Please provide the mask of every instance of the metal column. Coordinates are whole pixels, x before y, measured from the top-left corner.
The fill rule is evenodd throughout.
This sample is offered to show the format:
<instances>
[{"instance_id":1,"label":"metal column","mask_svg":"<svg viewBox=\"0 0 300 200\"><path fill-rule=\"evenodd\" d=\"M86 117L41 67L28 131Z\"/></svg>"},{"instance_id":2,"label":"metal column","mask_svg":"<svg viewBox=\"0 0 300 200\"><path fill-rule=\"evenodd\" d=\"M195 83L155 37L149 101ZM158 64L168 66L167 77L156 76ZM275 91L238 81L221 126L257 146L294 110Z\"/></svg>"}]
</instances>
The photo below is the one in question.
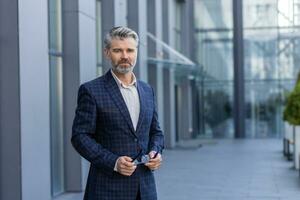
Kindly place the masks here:
<instances>
[{"instance_id":1,"label":"metal column","mask_svg":"<svg viewBox=\"0 0 300 200\"><path fill-rule=\"evenodd\" d=\"M234 114L235 138L245 138L245 98L244 87L245 89L244 82L244 64L243 41L243 11L242 0L233 0L233 11L234 33L233 39L234 43L234 70Z\"/></svg>"},{"instance_id":2,"label":"metal column","mask_svg":"<svg viewBox=\"0 0 300 200\"><path fill-rule=\"evenodd\" d=\"M5 0L0 2L0 103L0 179L0 199L9 199L20 200L22 195L21 176L21 149L20 104L20 89L19 66L19 52L18 19L18 1L14 0Z\"/></svg>"}]
</instances>

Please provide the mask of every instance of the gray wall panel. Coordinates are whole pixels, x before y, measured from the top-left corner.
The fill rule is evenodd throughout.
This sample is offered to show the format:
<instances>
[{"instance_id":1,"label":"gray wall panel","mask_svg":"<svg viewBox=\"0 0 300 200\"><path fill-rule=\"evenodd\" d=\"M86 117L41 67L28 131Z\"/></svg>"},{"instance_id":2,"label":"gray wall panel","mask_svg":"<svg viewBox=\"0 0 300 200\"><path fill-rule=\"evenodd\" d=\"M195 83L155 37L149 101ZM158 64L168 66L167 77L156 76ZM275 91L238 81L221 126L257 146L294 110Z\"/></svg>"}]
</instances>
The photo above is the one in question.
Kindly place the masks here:
<instances>
[{"instance_id":1,"label":"gray wall panel","mask_svg":"<svg viewBox=\"0 0 300 200\"><path fill-rule=\"evenodd\" d=\"M192 98L190 80L189 81L188 77L184 77L181 81L181 85L179 86L180 90L181 101L179 101L178 116L179 122L178 126L179 132L179 139L185 140L187 139L191 139L192 133L192 124L191 126L192 120L192 104L191 106L192 101L191 96Z\"/></svg>"},{"instance_id":2,"label":"gray wall panel","mask_svg":"<svg viewBox=\"0 0 300 200\"><path fill-rule=\"evenodd\" d=\"M154 35L156 35L155 16L155 0L148 0L147 3L147 31ZM148 38L148 43L147 41L148 47L148 57L155 57L156 55L156 46L154 42ZM149 71L148 73L150 73ZM149 69L150 71L150 68Z\"/></svg>"},{"instance_id":3,"label":"gray wall panel","mask_svg":"<svg viewBox=\"0 0 300 200\"><path fill-rule=\"evenodd\" d=\"M194 8L194 0L188 0L188 16L189 30L189 34L188 38L189 42L189 57L192 61L196 61L196 44L198 44L194 41L196 41L195 34L195 25Z\"/></svg>"},{"instance_id":4,"label":"gray wall panel","mask_svg":"<svg viewBox=\"0 0 300 200\"><path fill-rule=\"evenodd\" d=\"M95 19L96 15L95 10L96 12L95 3L96 5L95 1L97 0L78 0L79 10L80 13L87 16L88 17L93 18L91 19Z\"/></svg>"},{"instance_id":5,"label":"gray wall panel","mask_svg":"<svg viewBox=\"0 0 300 200\"><path fill-rule=\"evenodd\" d=\"M72 125L74 117L76 105L77 95L77 91L80 84L79 56L79 26L78 5L78 1L71 0L63 1L63 79L64 95L63 99L64 103L64 120L65 144L64 148L65 162L65 187L66 191L82 191L82 177L79 175L82 173L81 164L81 158L77 152L76 152L71 144Z\"/></svg>"},{"instance_id":6,"label":"gray wall panel","mask_svg":"<svg viewBox=\"0 0 300 200\"><path fill-rule=\"evenodd\" d=\"M2 0L0 3L0 103L0 179L0 199L6 199L21 200L21 168L20 121L20 101L19 74L18 29L18 0Z\"/></svg>"},{"instance_id":7,"label":"gray wall panel","mask_svg":"<svg viewBox=\"0 0 300 200\"><path fill-rule=\"evenodd\" d=\"M110 29L115 26L114 11L115 13L114 6L114 0L103 0L101 1L102 9L101 11L102 15L102 41L105 36ZM106 73L110 68L110 64L104 57L103 62L103 73Z\"/></svg>"},{"instance_id":8,"label":"gray wall panel","mask_svg":"<svg viewBox=\"0 0 300 200\"><path fill-rule=\"evenodd\" d=\"M175 147L176 143L175 138L176 140L175 131L175 118L177 113L175 111L175 79L174 68L170 68L173 66L170 66L163 69L163 80L164 102L163 110L164 114L164 126L165 140L165 144L167 148L171 148ZM163 22L162 27L163 31L163 41L168 44L170 45L170 39L171 35L169 27L170 25L169 10L170 12L170 2L168 1L162 1L162 12L164 13L162 17L163 17L162 22ZM170 59L168 55L165 59Z\"/></svg>"},{"instance_id":9,"label":"gray wall panel","mask_svg":"<svg viewBox=\"0 0 300 200\"><path fill-rule=\"evenodd\" d=\"M169 17L169 13L170 7L169 2L168 0L164 0L163 2L162 0L162 10L163 14L162 17L163 25L162 27L163 37L162 37L164 42L168 44L170 44L170 33L169 28L170 24Z\"/></svg>"},{"instance_id":10,"label":"gray wall panel","mask_svg":"<svg viewBox=\"0 0 300 200\"><path fill-rule=\"evenodd\" d=\"M22 200L38 200L43 199L47 200L51 198L50 189L51 189L50 176L50 142L49 95L49 67L48 44L48 18L47 14L48 10L47 1L37 1L32 0L28 1L19 1L19 33L20 71L20 89L21 111L21 126L22 168Z\"/></svg>"},{"instance_id":11,"label":"gray wall panel","mask_svg":"<svg viewBox=\"0 0 300 200\"><path fill-rule=\"evenodd\" d=\"M235 133L235 137L240 138L244 138L245 136L245 98L244 69L244 54L243 49L244 51L243 42L243 6L242 1L238 0L233 0L233 13L234 31L233 42L234 50L233 48L234 56L234 119Z\"/></svg>"},{"instance_id":12,"label":"gray wall panel","mask_svg":"<svg viewBox=\"0 0 300 200\"><path fill-rule=\"evenodd\" d=\"M80 83L84 83L85 82L93 79L96 78L96 20L86 16L86 15L80 13L79 16L79 46L80 52L79 50L80 68ZM88 174L89 164L85 159L82 159L81 167L82 169L82 188L84 189L85 187ZM91 9L95 11L96 11L95 4L94 5L94 9ZM81 9L80 7L79 10Z\"/></svg>"},{"instance_id":13,"label":"gray wall panel","mask_svg":"<svg viewBox=\"0 0 300 200\"><path fill-rule=\"evenodd\" d=\"M149 66L148 71L148 76L149 82L153 87L155 91L157 99L157 107L159 119L162 129L164 128L164 121L163 102L164 104L163 97L163 69L162 64L156 64L154 65L147 65ZM161 40L162 40L162 1L160 0L151 0L147 1L147 14L148 32L152 33L157 38ZM152 57L156 58L162 51L162 47L160 45L156 45L152 40L148 39L148 57ZM149 71L153 70L153 72Z\"/></svg>"},{"instance_id":14,"label":"gray wall panel","mask_svg":"<svg viewBox=\"0 0 300 200\"><path fill-rule=\"evenodd\" d=\"M164 69L163 70L163 77L164 83L163 81L164 89L164 128L165 140L165 144L167 148L171 148L175 147L176 143L175 138L176 140L175 131L175 118L177 113L175 113L175 84L174 75L174 71L175 70L166 68Z\"/></svg>"},{"instance_id":15,"label":"gray wall panel","mask_svg":"<svg viewBox=\"0 0 300 200\"><path fill-rule=\"evenodd\" d=\"M80 83L83 83L90 80L95 78L96 76L96 23L95 19L92 19L80 13L79 14L79 47L80 51L79 51L80 73Z\"/></svg>"},{"instance_id":16,"label":"gray wall panel","mask_svg":"<svg viewBox=\"0 0 300 200\"><path fill-rule=\"evenodd\" d=\"M114 25L117 26L127 26L127 0L114 0Z\"/></svg>"},{"instance_id":17,"label":"gray wall panel","mask_svg":"<svg viewBox=\"0 0 300 200\"><path fill-rule=\"evenodd\" d=\"M136 31L139 35L139 39L140 39L139 43L138 58L136 66L134 70L135 74L136 74L137 78L147 82L148 81L148 77L147 56L147 22L146 24L147 18L147 4L146 0L132 0L128 1L128 27L131 28Z\"/></svg>"},{"instance_id":18,"label":"gray wall panel","mask_svg":"<svg viewBox=\"0 0 300 200\"><path fill-rule=\"evenodd\" d=\"M77 94L79 85L96 77L96 25L95 12L96 10L94 1L87 2L79 0L80 1L64 1L63 8L64 23L63 30L64 70L64 119L65 141L65 187L66 191L81 191L84 189L88 172L89 163L82 158L80 156L73 148L70 141L72 132L72 125L75 113Z\"/></svg>"}]
</instances>

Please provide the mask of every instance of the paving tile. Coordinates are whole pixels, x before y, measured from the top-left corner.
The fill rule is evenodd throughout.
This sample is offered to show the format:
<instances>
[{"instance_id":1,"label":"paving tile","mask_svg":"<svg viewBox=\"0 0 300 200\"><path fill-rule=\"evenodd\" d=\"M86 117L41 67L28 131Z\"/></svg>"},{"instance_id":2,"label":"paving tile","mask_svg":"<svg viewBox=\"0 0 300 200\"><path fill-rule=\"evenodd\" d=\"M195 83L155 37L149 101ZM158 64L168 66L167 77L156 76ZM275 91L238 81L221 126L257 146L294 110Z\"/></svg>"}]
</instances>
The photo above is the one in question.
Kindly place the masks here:
<instances>
[{"instance_id":1,"label":"paving tile","mask_svg":"<svg viewBox=\"0 0 300 200\"><path fill-rule=\"evenodd\" d=\"M197 150L167 150L164 154L164 165L156 174L159 198L161 200L171 200L168 193L162 191L166 190L165 183L171 180L175 187L180 188L184 188L184 193L180 192L181 197L187 196L191 197L193 190L198 189L198 191L194 191L193 199L203 199L210 198L224 200L230 199L231 200L263 200L300 199L300 187L298 174L295 170L291 169L292 163L283 158L282 153L282 141L279 139L251 139L247 140L217 140L215 145L205 145ZM176 189L173 193L177 193Z\"/></svg>"},{"instance_id":2,"label":"paving tile","mask_svg":"<svg viewBox=\"0 0 300 200\"><path fill-rule=\"evenodd\" d=\"M164 160L161 169L155 172L157 182L158 196L158 200L300 200L300 179L297 171L293 169L293 163L285 159L282 154L282 139L257 139L231 140L227 140L217 140L208 145L204 145L198 149L182 149L166 150L163 156ZM77 200L82 199L82 194L78 194L61 200L69 200L67 199Z\"/></svg>"}]
</instances>

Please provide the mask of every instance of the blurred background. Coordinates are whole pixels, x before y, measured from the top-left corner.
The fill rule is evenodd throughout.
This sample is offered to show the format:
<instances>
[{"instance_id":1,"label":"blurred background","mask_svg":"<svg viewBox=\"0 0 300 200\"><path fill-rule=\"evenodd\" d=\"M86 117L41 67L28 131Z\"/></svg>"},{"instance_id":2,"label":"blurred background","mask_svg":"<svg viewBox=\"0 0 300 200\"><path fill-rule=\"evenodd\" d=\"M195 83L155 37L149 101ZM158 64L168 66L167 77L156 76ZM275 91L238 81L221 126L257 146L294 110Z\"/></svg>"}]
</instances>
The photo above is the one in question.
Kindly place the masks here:
<instances>
[{"instance_id":1,"label":"blurred background","mask_svg":"<svg viewBox=\"0 0 300 200\"><path fill-rule=\"evenodd\" d=\"M48 200L69 192L81 192L84 188L89 164L76 153L70 143L71 129L76 103L78 86L82 83L102 75L111 68L102 55L103 37L113 26L127 26L135 30L140 36L139 53L135 73L138 78L152 85L157 96L159 118L165 134L167 149L175 149L181 145L198 141L212 139L262 138L267 139L282 139L285 130L282 116L286 95L294 86L300 66L300 0L84 0L59 0L37 1L0 0L0 167L0 199Z\"/></svg>"}]
</instances>

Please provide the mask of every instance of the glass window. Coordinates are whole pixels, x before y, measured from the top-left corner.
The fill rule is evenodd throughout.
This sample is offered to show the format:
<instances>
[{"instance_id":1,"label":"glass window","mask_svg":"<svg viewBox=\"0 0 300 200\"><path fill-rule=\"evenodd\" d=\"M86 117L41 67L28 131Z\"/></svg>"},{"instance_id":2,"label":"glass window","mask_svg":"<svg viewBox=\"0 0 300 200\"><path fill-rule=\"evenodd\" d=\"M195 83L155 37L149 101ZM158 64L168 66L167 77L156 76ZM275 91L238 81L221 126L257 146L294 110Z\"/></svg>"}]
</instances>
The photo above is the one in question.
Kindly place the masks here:
<instances>
[{"instance_id":1,"label":"glass window","mask_svg":"<svg viewBox=\"0 0 300 200\"><path fill-rule=\"evenodd\" d=\"M196 0L194 10L195 16L196 40L197 44L195 46L196 48L197 62L201 70L201 75L197 78L199 93L199 118L200 130L199 137L230 138L234 138L233 101L233 81L234 77L233 70L233 27L232 4L232 0Z\"/></svg>"},{"instance_id":2,"label":"glass window","mask_svg":"<svg viewBox=\"0 0 300 200\"><path fill-rule=\"evenodd\" d=\"M49 18L49 52L50 74L50 112L51 152L51 183L52 195L55 196L63 192L64 192L64 169L63 132L63 73L62 66L63 68L62 59L62 15L61 0L48 0Z\"/></svg>"},{"instance_id":3,"label":"glass window","mask_svg":"<svg viewBox=\"0 0 300 200\"><path fill-rule=\"evenodd\" d=\"M280 137L283 132L282 112L285 93L293 87L300 65L300 40L298 36L300 32L298 25L299 21L298 15L299 11L299 6L300 1L290 0L246 0L243 2L244 22L244 45L245 79L246 128L246 136L250 138Z\"/></svg>"},{"instance_id":4,"label":"glass window","mask_svg":"<svg viewBox=\"0 0 300 200\"><path fill-rule=\"evenodd\" d=\"M285 94L293 88L296 77L300 70L300 40L298 36L300 33L300 0L245 0L243 3L243 12L244 60L245 94L234 94L237 95L245 95L245 103L246 117L245 125L246 137L251 138L280 137L284 130L282 119L283 103L285 100ZM197 62L202 68L199 84L200 96L200 124L202 128L201 134L205 136L220 137L228 137L233 136L232 102L233 102L233 57L232 53L233 47L232 39L233 35L232 30L232 0L226 0L222 1L214 0L195 0L195 7L196 35L197 46L196 44Z\"/></svg>"}]
</instances>

